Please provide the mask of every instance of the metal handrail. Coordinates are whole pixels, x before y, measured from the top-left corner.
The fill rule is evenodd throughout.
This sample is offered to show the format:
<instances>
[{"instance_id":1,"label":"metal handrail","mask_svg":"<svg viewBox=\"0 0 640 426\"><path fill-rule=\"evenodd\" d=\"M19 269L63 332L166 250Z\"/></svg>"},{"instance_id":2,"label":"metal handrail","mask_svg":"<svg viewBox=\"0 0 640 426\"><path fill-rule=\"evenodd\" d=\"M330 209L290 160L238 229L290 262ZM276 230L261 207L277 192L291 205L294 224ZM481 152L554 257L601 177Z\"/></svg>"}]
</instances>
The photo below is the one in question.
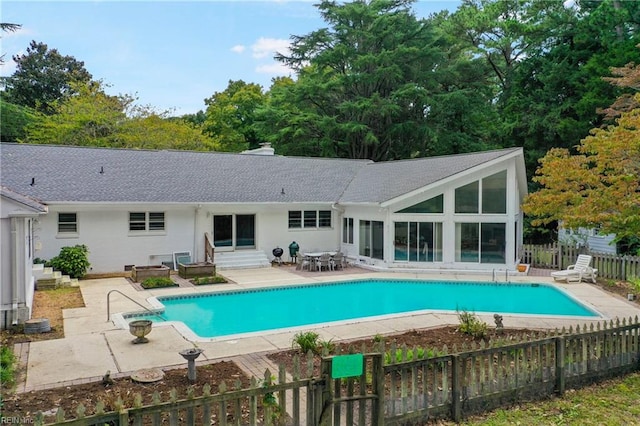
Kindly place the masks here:
<instances>
[{"instance_id":1,"label":"metal handrail","mask_svg":"<svg viewBox=\"0 0 640 426\"><path fill-rule=\"evenodd\" d=\"M107 295L107 322L110 321L110 297L111 293L116 292L133 302L147 311L152 314L166 321L166 318L161 315L160 313L156 312L155 312L144 306L125 294L118 290L114 289L114 290L109 291Z\"/></svg>"}]
</instances>

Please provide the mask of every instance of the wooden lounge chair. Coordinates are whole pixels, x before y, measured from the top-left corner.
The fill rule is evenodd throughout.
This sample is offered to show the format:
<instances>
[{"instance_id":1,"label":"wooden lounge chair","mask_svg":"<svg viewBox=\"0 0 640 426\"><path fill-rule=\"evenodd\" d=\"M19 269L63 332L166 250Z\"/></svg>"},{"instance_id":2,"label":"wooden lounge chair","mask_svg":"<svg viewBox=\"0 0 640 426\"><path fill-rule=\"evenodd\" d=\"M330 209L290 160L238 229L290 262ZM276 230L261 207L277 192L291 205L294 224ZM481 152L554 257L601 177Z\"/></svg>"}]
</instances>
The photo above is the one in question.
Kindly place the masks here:
<instances>
[{"instance_id":1,"label":"wooden lounge chair","mask_svg":"<svg viewBox=\"0 0 640 426\"><path fill-rule=\"evenodd\" d=\"M584 279L590 279L594 284L596 281L597 273L597 269L591 268L590 265L592 258L590 255L579 255L575 264L568 266L566 270L558 271L552 273L551 276L557 281L576 282L580 282Z\"/></svg>"}]
</instances>

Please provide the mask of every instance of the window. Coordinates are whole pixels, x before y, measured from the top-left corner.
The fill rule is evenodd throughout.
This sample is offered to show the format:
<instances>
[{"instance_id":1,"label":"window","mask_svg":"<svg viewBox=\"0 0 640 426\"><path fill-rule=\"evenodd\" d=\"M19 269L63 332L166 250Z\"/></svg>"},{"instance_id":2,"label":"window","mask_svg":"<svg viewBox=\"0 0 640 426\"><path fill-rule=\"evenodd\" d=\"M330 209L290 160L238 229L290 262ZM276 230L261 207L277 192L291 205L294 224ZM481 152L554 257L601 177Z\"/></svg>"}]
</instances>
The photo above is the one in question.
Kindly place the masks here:
<instances>
[{"instance_id":1,"label":"window","mask_svg":"<svg viewBox=\"0 0 640 426\"><path fill-rule=\"evenodd\" d=\"M493 263L500 264L505 263L506 257L505 249L506 245L506 223L456 223L456 251L455 256L457 262L486 263Z\"/></svg>"},{"instance_id":2,"label":"window","mask_svg":"<svg viewBox=\"0 0 640 426\"><path fill-rule=\"evenodd\" d=\"M329 210L322 210L318 212L319 217L318 226L322 228L332 227L331 226L331 211Z\"/></svg>"},{"instance_id":3,"label":"window","mask_svg":"<svg viewBox=\"0 0 640 426\"><path fill-rule=\"evenodd\" d=\"M484 214L506 214L507 196L507 171L505 170L484 178L480 181L473 182L455 189L455 213Z\"/></svg>"},{"instance_id":4,"label":"window","mask_svg":"<svg viewBox=\"0 0 640 426\"><path fill-rule=\"evenodd\" d=\"M506 214L506 196L507 174L506 170L482 179L482 214Z\"/></svg>"},{"instance_id":5,"label":"window","mask_svg":"<svg viewBox=\"0 0 640 426\"><path fill-rule=\"evenodd\" d=\"M384 259L384 222L380 221L367 221L361 220L359 227L359 253L360 255L378 259Z\"/></svg>"},{"instance_id":6,"label":"window","mask_svg":"<svg viewBox=\"0 0 640 426\"><path fill-rule=\"evenodd\" d=\"M317 227L317 212L315 211L304 211L304 227L306 228L313 227Z\"/></svg>"},{"instance_id":7,"label":"window","mask_svg":"<svg viewBox=\"0 0 640 426\"><path fill-rule=\"evenodd\" d=\"M432 262L442 261L442 223L438 222L394 222L394 257L395 261Z\"/></svg>"},{"instance_id":8,"label":"window","mask_svg":"<svg viewBox=\"0 0 640 426\"><path fill-rule=\"evenodd\" d=\"M479 199L479 182L477 181L455 189L455 213L478 213L479 211L478 207Z\"/></svg>"},{"instance_id":9,"label":"window","mask_svg":"<svg viewBox=\"0 0 640 426\"><path fill-rule=\"evenodd\" d=\"M300 211L289 211L289 228L301 228L302 226L302 212Z\"/></svg>"},{"instance_id":10,"label":"window","mask_svg":"<svg viewBox=\"0 0 640 426\"><path fill-rule=\"evenodd\" d=\"M129 231L165 231L165 212L129 212Z\"/></svg>"},{"instance_id":11,"label":"window","mask_svg":"<svg viewBox=\"0 0 640 426\"><path fill-rule=\"evenodd\" d=\"M353 244L354 232L354 219L352 218L343 218L343 233L342 242L345 243L349 244Z\"/></svg>"},{"instance_id":12,"label":"window","mask_svg":"<svg viewBox=\"0 0 640 426\"><path fill-rule=\"evenodd\" d=\"M442 194L427 200L421 202L406 208L398 211L397 213L443 213L443 196Z\"/></svg>"},{"instance_id":13,"label":"window","mask_svg":"<svg viewBox=\"0 0 640 426\"><path fill-rule=\"evenodd\" d=\"M78 233L77 220L77 213L58 213L58 233Z\"/></svg>"},{"instance_id":14,"label":"window","mask_svg":"<svg viewBox=\"0 0 640 426\"><path fill-rule=\"evenodd\" d=\"M331 210L307 210L303 211L288 211L288 225L290 229L303 228L331 228L332 214Z\"/></svg>"}]
</instances>

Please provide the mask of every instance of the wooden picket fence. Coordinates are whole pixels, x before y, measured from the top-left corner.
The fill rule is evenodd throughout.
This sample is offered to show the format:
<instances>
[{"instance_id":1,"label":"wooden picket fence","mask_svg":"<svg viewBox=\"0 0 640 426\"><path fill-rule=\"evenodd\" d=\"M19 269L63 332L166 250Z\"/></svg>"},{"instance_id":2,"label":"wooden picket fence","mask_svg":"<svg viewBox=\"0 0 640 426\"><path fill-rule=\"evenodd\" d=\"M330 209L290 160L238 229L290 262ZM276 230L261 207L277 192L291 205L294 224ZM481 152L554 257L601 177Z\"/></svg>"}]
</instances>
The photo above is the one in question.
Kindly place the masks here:
<instances>
[{"instance_id":1,"label":"wooden picket fence","mask_svg":"<svg viewBox=\"0 0 640 426\"><path fill-rule=\"evenodd\" d=\"M640 277L640 256L622 256L590 252L582 248L579 249L572 246L561 245L556 242L551 244L541 245L531 245L527 244L523 245L521 263L525 263L537 268L554 269L560 270L564 269L575 262L579 254L588 254L592 256L592 267L598 269L598 277L609 279L624 280Z\"/></svg>"},{"instance_id":2,"label":"wooden picket fence","mask_svg":"<svg viewBox=\"0 0 640 426\"><path fill-rule=\"evenodd\" d=\"M120 399L115 411L104 413L104 406L95 407L88 416L85 407L79 407L73 420L65 420L66 414L59 409L55 425L94 425L107 423L121 425L179 425L275 425L394 425L415 424L436 418L449 418L458 421L468 415L518 401L545 398L552 394L563 394L567 388L577 388L599 380L629 373L640 369L640 323L637 318L605 322L535 334L522 341L501 340L449 350L445 347L438 351L384 345L381 341L368 354L365 346L359 349L364 354L362 374L356 377L332 379L331 363L335 356L323 355L319 375L314 375L314 356L310 352L305 360L295 359L292 380L287 381L284 367L280 367L277 383L267 369L263 380L252 379L250 388L242 389L238 380L231 390L222 382L214 395L207 384L199 397L192 393L187 399L162 401L158 397L149 405L143 405L138 395L132 407L125 407ZM36 425L44 425L44 417L40 413L35 420Z\"/></svg>"}]
</instances>

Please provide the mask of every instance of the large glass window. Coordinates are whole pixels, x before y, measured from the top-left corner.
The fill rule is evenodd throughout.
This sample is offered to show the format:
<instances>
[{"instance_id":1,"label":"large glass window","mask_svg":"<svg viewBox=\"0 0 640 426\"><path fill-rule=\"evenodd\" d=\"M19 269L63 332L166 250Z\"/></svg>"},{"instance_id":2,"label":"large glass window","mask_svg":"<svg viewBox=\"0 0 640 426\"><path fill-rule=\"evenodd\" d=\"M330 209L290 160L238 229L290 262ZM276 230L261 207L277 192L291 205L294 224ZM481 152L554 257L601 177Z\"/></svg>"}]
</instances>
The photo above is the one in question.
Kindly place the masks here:
<instances>
[{"instance_id":1,"label":"large glass window","mask_svg":"<svg viewBox=\"0 0 640 426\"><path fill-rule=\"evenodd\" d=\"M58 233L77 233L78 230L77 225L77 213L58 213Z\"/></svg>"},{"instance_id":2,"label":"large glass window","mask_svg":"<svg viewBox=\"0 0 640 426\"><path fill-rule=\"evenodd\" d=\"M442 261L442 223L438 222L434 223L430 222L394 222L394 259L397 261L412 261L423 262Z\"/></svg>"},{"instance_id":3,"label":"large glass window","mask_svg":"<svg viewBox=\"0 0 640 426\"><path fill-rule=\"evenodd\" d=\"M505 263L506 227L506 223L456 223L456 247L455 258L457 262L488 263L494 263L501 264Z\"/></svg>"},{"instance_id":4,"label":"large glass window","mask_svg":"<svg viewBox=\"0 0 640 426\"><path fill-rule=\"evenodd\" d=\"M457 262L479 262L479 223L456 223L456 243L455 258Z\"/></svg>"},{"instance_id":5,"label":"large glass window","mask_svg":"<svg viewBox=\"0 0 640 426\"><path fill-rule=\"evenodd\" d=\"M476 181L455 189L455 213L479 213L479 182Z\"/></svg>"},{"instance_id":6,"label":"large glass window","mask_svg":"<svg viewBox=\"0 0 640 426\"><path fill-rule=\"evenodd\" d=\"M367 221L361 220L359 224L359 255L380 259L384 259L384 222L380 221Z\"/></svg>"},{"instance_id":7,"label":"large glass window","mask_svg":"<svg viewBox=\"0 0 640 426\"><path fill-rule=\"evenodd\" d=\"M353 218L343 218L343 225L342 242L348 244L353 244L354 238L354 222Z\"/></svg>"},{"instance_id":8,"label":"large glass window","mask_svg":"<svg viewBox=\"0 0 640 426\"><path fill-rule=\"evenodd\" d=\"M506 259L505 249L506 241L506 237L505 233L506 227L506 223L481 223L481 263L505 263Z\"/></svg>"},{"instance_id":9,"label":"large glass window","mask_svg":"<svg viewBox=\"0 0 640 426\"><path fill-rule=\"evenodd\" d=\"M506 170L483 179L482 180L482 213L487 214L506 214L507 173Z\"/></svg>"},{"instance_id":10,"label":"large glass window","mask_svg":"<svg viewBox=\"0 0 640 426\"><path fill-rule=\"evenodd\" d=\"M397 213L433 213L431 214L443 213L443 196L442 194L427 200L421 202L406 208L398 211Z\"/></svg>"}]
</instances>

